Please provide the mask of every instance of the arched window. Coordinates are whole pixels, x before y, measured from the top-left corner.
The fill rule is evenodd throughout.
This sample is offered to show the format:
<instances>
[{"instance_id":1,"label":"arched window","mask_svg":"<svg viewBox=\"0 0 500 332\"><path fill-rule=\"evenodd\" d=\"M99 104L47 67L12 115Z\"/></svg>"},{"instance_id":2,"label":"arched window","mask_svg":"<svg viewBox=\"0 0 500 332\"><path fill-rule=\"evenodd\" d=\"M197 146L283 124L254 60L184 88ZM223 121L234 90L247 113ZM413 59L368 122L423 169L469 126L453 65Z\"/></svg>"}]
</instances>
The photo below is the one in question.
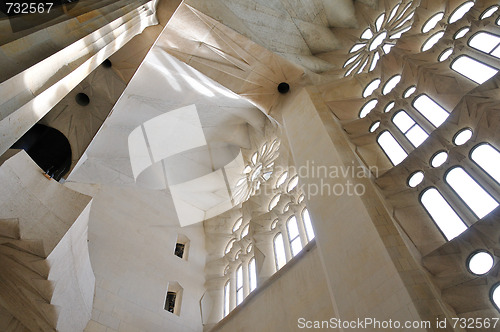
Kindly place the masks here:
<instances>
[{"instance_id":1,"label":"arched window","mask_svg":"<svg viewBox=\"0 0 500 332\"><path fill-rule=\"evenodd\" d=\"M282 173L277 180L276 185L275 187L277 188L281 186L284 182L285 184L286 178L287 180L288 172L286 171Z\"/></svg>"},{"instance_id":2,"label":"arched window","mask_svg":"<svg viewBox=\"0 0 500 332\"><path fill-rule=\"evenodd\" d=\"M487 143L482 143L477 145L471 150L470 157L473 161L498 183L500 183L500 167L497 166L500 165L500 152L493 147Z\"/></svg>"},{"instance_id":3,"label":"arched window","mask_svg":"<svg viewBox=\"0 0 500 332\"><path fill-rule=\"evenodd\" d=\"M446 173L445 180L452 188L455 192L479 218L483 218L485 216L498 206L498 202L475 181L462 167L454 167Z\"/></svg>"},{"instance_id":4,"label":"arched window","mask_svg":"<svg viewBox=\"0 0 500 332\"><path fill-rule=\"evenodd\" d=\"M230 252L235 241L235 239L231 239L228 243L225 249L225 254L228 254Z\"/></svg>"},{"instance_id":5,"label":"arched window","mask_svg":"<svg viewBox=\"0 0 500 332\"><path fill-rule=\"evenodd\" d=\"M376 78L367 85L362 94L362 95L364 98L368 97L373 94L373 93L379 86L381 82L382 81L378 78Z\"/></svg>"},{"instance_id":6,"label":"arched window","mask_svg":"<svg viewBox=\"0 0 500 332\"><path fill-rule=\"evenodd\" d=\"M281 194L278 194L274 196L271 200L269 204L268 210L271 211L278 203L280 199Z\"/></svg>"},{"instance_id":7,"label":"arched window","mask_svg":"<svg viewBox=\"0 0 500 332\"><path fill-rule=\"evenodd\" d=\"M248 266L249 278L249 291L252 292L257 286L257 278L256 267L255 258L252 258L249 262Z\"/></svg>"},{"instance_id":8,"label":"arched window","mask_svg":"<svg viewBox=\"0 0 500 332\"><path fill-rule=\"evenodd\" d=\"M224 288L224 317L227 316L230 311L230 281L228 280L225 285Z\"/></svg>"},{"instance_id":9,"label":"arched window","mask_svg":"<svg viewBox=\"0 0 500 332\"><path fill-rule=\"evenodd\" d=\"M459 73L464 76L470 79L479 84L483 83L495 75L499 71L494 68L480 62L466 55L461 55L454 60L451 64L451 68Z\"/></svg>"},{"instance_id":10,"label":"arched window","mask_svg":"<svg viewBox=\"0 0 500 332\"><path fill-rule=\"evenodd\" d=\"M236 274L236 305L238 305L242 302L244 298L243 283L243 269L241 264L237 269Z\"/></svg>"},{"instance_id":11,"label":"arched window","mask_svg":"<svg viewBox=\"0 0 500 332\"><path fill-rule=\"evenodd\" d=\"M429 214L448 241L449 240L453 239L468 228L436 188L431 187L423 191L422 195L420 197L420 201Z\"/></svg>"},{"instance_id":12,"label":"arched window","mask_svg":"<svg viewBox=\"0 0 500 332\"><path fill-rule=\"evenodd\" d=\"M275 236L274 241L274 249L275 257L276 269L278 270L282 268L286 263L286 258L284 245L282 233L279 233Z\"/></svg>"},{"instance_id":13,"label":"arched window","mask_svg":"<svg viewBox=\"0 0 500 332\"><path fill-rule=\"evenodd\" d=\"M246 224L248 225L244 226L243 230L242 230L240 238L243 238L248 235L249 229L249 224Z\"/></svg>"},{"instance_id":14,"label":"arched window","mask_svg":"<svg viewBox=\"0 0 500 332\"><path fill-rule=\"evenodd\" d=\"M422 94L415 98L413 102L414 108L420 113L431 123L436 127L438 127L449 117L449 113L437 103L426 95Z\"/></svg>"},{"instance_id":15,"label":"arched window","mask_svg":"<svg viewBox=\"0 0 500 332\"><path fill-rule=\"evenodd\" d=\"M393 165L397 165L403 161L407 156L406 152L388 130L384 131L378 136L377 141L379 145L385 153Z\"/></svg>"},{"instance_id":16,"label":"arched window","mask_svg":"<svg viewBox=\"0 0 500 332\"><path fill-rule=\"evenodd\" d=\"M423 142L427 139L428 135L404 110L400 110L393 116L392 121L398 128L407 138L411 142L414 147L417 147Z\"/></svg>"},{"instance_id":17,"label":"arched window","mask_svg":"<svg viewBox=\"0 0 500 332\"><path fill-rule=\"evenodd\" d=\"M302 212L302 217L304 222L304 226L306 231L306 234L308 241L311 241L315 236L309 212L308 211L306 207Z\"/></svg>"},{"instance_id":18,"label":"arched window","mask_svg":"<svg viewBox=\"0 0 500 332\"><path fill-rule=\"evenodd\" d=\"M287 192L289 192L295 188L298 184L299 179L297 174L295 176L291 178L287 186Z\"/></svg>"},{"instance_id":19,"label":"arched window","mask_svg":"<svg viewBox=\"0 0 500 332\"><path fill-rule=\"evenodd\" d=\"M242 221L242 217L240 217L235 223L232 229L233 232L235 232L241 227Z\"/></svg>"},{"instance_id":20,"label":"arched window","mask_svg":"<svg viewBox=\"0 0 500 332\"><path fill-rule=\"evenodd\" d=\"M450 24L455 22L462 18L474 5L474 1L467 1L458 6L449 17L448 21Z\"/></svg>"},{"instance_id":21,"label":"arched window","mask_svg":"<svg viewBox=\"0 0 500 332\"><path fill-rule=\"evenodd\" d=\"M397 74L390 78L384 85L382 90L382 94L385 95L386 95L392 91L396 85L400 82L401 78L401 75Z\"/></svg>"},{"instance_id":22,"label":"arched window","mask_svg":"<svg viewBox=\"0 0 500 332\"><path fill-rule=\"evenodd\" d=\"M295 256L302 250L302 246L296 217L294 216L293 216L288 219L287 223L287 227L292 255Z\"/></svg>"}]
</instances>

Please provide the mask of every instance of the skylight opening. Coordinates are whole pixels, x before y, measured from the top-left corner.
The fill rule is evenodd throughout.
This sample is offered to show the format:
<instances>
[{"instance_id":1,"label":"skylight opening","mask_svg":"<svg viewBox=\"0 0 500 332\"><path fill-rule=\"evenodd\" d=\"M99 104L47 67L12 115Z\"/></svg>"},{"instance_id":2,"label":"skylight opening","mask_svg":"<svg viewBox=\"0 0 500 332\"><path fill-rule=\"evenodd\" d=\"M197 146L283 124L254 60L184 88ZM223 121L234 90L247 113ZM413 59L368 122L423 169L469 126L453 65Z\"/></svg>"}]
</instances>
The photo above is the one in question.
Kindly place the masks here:
<instances>
[{"instance_id":1,"label":"skylight opening","mask_svg":"<svg viewBox=\"0 0 500 332\"><path fill-rule=\"evenodd\" d=\"M377 141L380 146L394 166L397 165L403 161L407 156L406 152L388 130L384 131L378 136Z\"/></svg>"},{"instance_id":2,"label":"skylight opening","mask_svg":"<svg viewBox=\"0 0 500 332\"><path fill-rule=\"evenodd\" d=\"M369 132L373 133L374 132L378 129L380 125L380 121L376 121L370 126L369 131Z\"/></svg>"},{"instance_id":3,"label":"skylight opening","mask_svg":"<svg viewBox=\"0 0 500 332\"><path fill-rule=\"evenodd\" d=\"M442 62L446 60L450 57L453 52L453 48L450 48L446 49L439 55L438 60L440 62Z\"/></svg>"},{"instance_id":4,"label":"skylight opening","mask_svg":"<svg viewBox=\"0 0 500 332\"><path fill-rule=\"evenodd\" d=\"M365 29L361 36L362 39L371 39L373 36L373 34L370 28Z\"/></svg>"},{"instance_id":5,"label":"skylight opening","mask_svg":"<svg viewBox=\"0 0 500 332\"><path fill-rule=\"evenodd\" d=\"M384 95L386 95L391 92L400 81L402 76L398 74L390 78L385 84L383 88L382 93Z\"/></svg>"},{"instance_id":6,"label":"skylight opening","mask_svg":"<svg viewBox=\"0 0 500 332\"><path fill-rule=\"evenodd\" d=\"M432 48L444 35L444 31L439 31L426 40L422 46L421 51L424 52Z\"/></svg>"},{"instance_id":7,"label":"skylight opening","mask_svg":"<svg viewBox=\"0 0 500 332\"><path fill-rule=\"evenodd\" d=\"M380 31L384 22L385 17L385 13L381 14L376 20L375 25L377 31Z\"/></svg>"},{"instance_id":8,"label":"skylight opening","mask_svg":"<svg viewBox=\"0 0 500 332\"><path fill-rule=\"evenodd\" d=\"M456 133L453 139L454 144L458 146L461 145L465 144L468 140L469 141L472 136L473 133L471 129L469 128L466 128L462 129Z\"/></svg>"},{"instance_id":9,"label":"skylight opening","mask_svg":"<svg viewBox=\"0 0 500 332\"><path fill-rule=\"evenodd\" d=\"M373 93L379 86L381 82L382 81L378 78L373 80L367 85L362 94L364 98L365 98L373 94Z\"/></svg>"},{"instance_id":10,"label":"skylight opening","mask_svg":"<svg viewBox=\"0 0 500 332\"><path fill-rule=\"evenodd\" d=\"M356 44L350 49L349 53L353 53L365 47L367 45L363 44Z\"/></svg>"},{"instance_id":11,"label":"skylight opening","mask_svg":"<svg viewBox=\"0 0 500 332\"><path fill-rule=\"evenodd\" d=\"M370 113L375 107L378 103L378 100L376 99L372 99L363 106L359 114L359 117L362 118L366 117L366 115Z\"/></svg>"},{"instance_id":12,"label":"skylight opening","mask_svg":"<svg viewBox=\"0 0 500 332\"><path fill-rule=\"evenodd\" d=\"M414 172L409 176L407 184L408 184L408 186L413 188L420 184L423 181L424 177L424 173L421 171L418 171Z\"/></svg>"},{"instance_id":13,"label":"skylight opening","mask_svg":"<svg viewBox=\"0 0 500 332\"><path fill-rule=\"evenodd\" d=\"M436 168L444 164L446 161L448 157L448 153L445 151L439 151L431 157L430 161L430 165L435 168Z\"/></svg>"},{"instance_id":14,"label":"skylight opening","mask_svg":"<svg viewBox=\"0 0 500 332\"><path fill-rule=\"evenodd\" d=\"M275 187L277 188L281 186L286 180L288 176L288 171L286 171L282 173L277 180L276 185Z\"/></svg>"},{"instance_id":15,"label":"skylight opening","mask_svg":"<svg viewBox=\"0 0 500 332\"><path fill-rule=\"evenodd\" d=\"M242 217L241 217L239 218L238 218L234 225L232 229L233 232L235 232L241 227L242 221Z\"/></svg>"},{"instance_id":16,"label":"skylight opening","mask_svg":"<svg viewBox=\"0 0 500 332\"><path fill-rule=\"evenodd\" d=\"M468 257L467 262L467 267L469 271L475 275L484 275L488 273L492 268L494 264L494 260L491 254L485 250L479 250L474 252Z\"/></svg>"},{"instance_id":17,"label":"skylight opening","mask_svg":"<svg viewBox=\"0 0 500 332\"><path fill-rule=\"evenodd\" d=\"M423 193L420 197L420 201L425 209L429 214L448 241L449 241L456 237L466 230L468 228L465 224L439 192L436 188L431 187L423 192Z\"/></svg>"},{"instance_id":18,"label":"skylight opening","mask_svg":"<svg viewBox=\"0 0 500 332\"><path fill-rule=\"evenodd\" d=\"M483 12L480 16L479 19L482 20L492 16L498 9L500 7L496 6L492 6L490 7L484 11Z\"/></svg>"},{"instance_id":19,"label":"skylight opening","mask_svg":"<svg viewBox=\"0 0 500 332\"><path fill-rule=\"evenodd\" d=\"M298 175L295 175L295 176L291 178L288 184L287 188L287 192L289 192L295 188L298 184L299 180Z\"/></svg>"},{"instance_id":20,"label":"skylight opening","mask_svg":"<svg viewBox=\"0 0 500 332\"><path fill-rule=\"evenodd\" d=\"M426 21L422 28L422 32L425 33L429 32L431 30L436 26L438 22L442 20L444 16L444 14L445 13L441 12L434 15Z\"/></svg>"},{"instance_id":21,"label":"skylight opening","mask_svg":"<svg viewBox=\"0 0 500 332\"><path fill-rule=\"evenodd\" d=\"M409 87L404 91L403 96L403 98L407 98L411 96L416 90L416 88L414 85Z\"/></svg>"},{"instance_id":22,"label":"skylight opening","mask_svg":"<svg viewBox=\"0 0 500 332\"><path fill-rule=\"evenodd\" d=\"M286 258L283 237L282 233L279 233L275 236L274 241L274 250L275 256L276 270L278 270L282 268L286 263Z\"/></svg>"},{"instance_id":23,"label":"skylight opening","mask_svg":"<svg viewBox=\"0 0 500 332\"><path fill-rule=\"evenodd\" d=\"M500 36L493 34L481 31L473 35L468 42L469 46L474 48L487 54L492 55L500 59Z\"/></svg>"},{"instance_id":24,"label":"skylight opening","mask_svg":"<svg viewBox=\"0 0 500 332\"><path fill-rule=\"evenodd\" d=\"M292 216L287 222L287 229L289 237L291 250L294 257L302 250L302 245L300 239L298 227L297 220L295 216Z\"/></svg>"},{"instance_id":25,"label":"skylight opening","mask_svg":"<svg viewBox=\"0 0 500 332\"><path fill-rule=\"evenodd\" d=\"M470 158L481 168L498 183L500 184L500 152L489 144L487 143L481 143L473 148L470 154Z\"/></svg>"},{"instance_id":26,"label":"skylight opening","mask_svg":"<svg viewBox=\"0 0 500 332\"><path fill-rule=\"evenodd\" d=\"M498 202L475 181L462 167L453 167L445 176L445 180L456 193L479 218L482 218L488 214L498 206Z\"/></svg>"},{"instance_id":27,"label":"skylight opening","mask_svg":"<svg viewBox=\"0 0 500 332\"><path fill-rule=\"evenodd\" d=\"M269 207L268 208L270 212L278 203L280 199L281 194L278 194L274 196L271 200L269 204Z\"/></svg>"},{"instance_id":28,"label":"skylight opening","mask_svg":"<svg viewBox=\"0 0 500 332\"><path fill-rule=\"evenodd\" d=\"M408 139L414 147L418 147L421 143L427 139L428 135L404 110L399 110L393 117L392 121Z\"/></svg>"},{"instance_id":29,"label":"skylight opening","mask_svg":"<svg viewBox=\"0 0 500 332\"><path fill-rule=\"evenodd\" d=\"M461 55L454 60L451 64L451 68L459 73L464 76L479 84L481 84L485 82L496 74L498 70L480 62L466 55Z\"/></svg>"},{"instance_id":30,"label":"skylight opening","mask_svg":"<svg viewBox=\"0 0 500 332\"><path fill-rule=\"evenodd\" d=\"M369 70L369 72L373 71L375 68L380 58L380 56L378 52L374 53L371 64Z\"/></svg>"},{"instance_id":31,"label":"skylight opening","mask_svg":"<svg viewBox=\"0 0 500 332\"><path fill-rule=\"evenodd\" d=\"M468 27L463 27L455 33L454 38L455 40L463 37L469 32L470 28Z\"/></svg>"},{"instance_id":32,"label":"skylight opening","mask_svg":"<svg viewBox=\"0 0 500 332\"><path fill-rule=\"evenodd\" d=\"M389 112L394 108L395 104L395 102L393 101L389 103L388 103L384 109L384 113L388 113Z\"/></svg>"},{"instance_id":33,"label":"skylight opening","mask_svg":"<svg viewBox=\"0 0 500 332\"><path fill-rule=\"evenodd\" d=\"M474 5L474 1L469 1L462 4L456 8L450 16L448 20L450 24L455 22L462 18Z\"/></svg>"},{"instance_id":34,"label":"skylight opening","mask_svg":"<svg viewBox=\"0 0 500 332\"><path fill-rule=\"evenodd\" d=\"M302 218L304 222L304 226L306 231L306 235L309 242L310 241L315 237L314 231L312 225L312 223L309 212L308 211L305 207L302 213Z\"/></svg>"},{"instance_id":35,"label":"skylight opening","mask_svg":"<svg viewBox=\"0 0 500 332\"><path fill-rule=\"evenodd\" d=\"M418 96L418 97L414 99L413 104L414 108L420 113L431 123L437 128L449 117L449 113L437 103L426 95L424 94Z\"/></svg>"}]
</instances>

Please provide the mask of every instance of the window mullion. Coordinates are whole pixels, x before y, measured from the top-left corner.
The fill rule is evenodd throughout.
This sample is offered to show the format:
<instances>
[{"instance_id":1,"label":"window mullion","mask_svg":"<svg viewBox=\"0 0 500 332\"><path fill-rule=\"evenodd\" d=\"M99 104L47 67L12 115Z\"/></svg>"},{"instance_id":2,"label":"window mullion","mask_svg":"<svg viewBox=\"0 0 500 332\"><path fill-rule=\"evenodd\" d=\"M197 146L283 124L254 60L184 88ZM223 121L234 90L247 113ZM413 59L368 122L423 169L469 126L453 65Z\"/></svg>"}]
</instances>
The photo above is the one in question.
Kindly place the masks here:
<instances>
[{"instance_id":1,"label":"window mullion","mask_svg":"<svg viewBox=\"0 0 500 332\"><path fill-rule=\"evenodd\" d=\"M475 223L478 219L472 211L467 205L453 189L443 180L443 181L435 184L437 189L438 189L443 197L455 211L459 217L463 220L465 224L469 227Z\"/></svg>"}]
</instances>

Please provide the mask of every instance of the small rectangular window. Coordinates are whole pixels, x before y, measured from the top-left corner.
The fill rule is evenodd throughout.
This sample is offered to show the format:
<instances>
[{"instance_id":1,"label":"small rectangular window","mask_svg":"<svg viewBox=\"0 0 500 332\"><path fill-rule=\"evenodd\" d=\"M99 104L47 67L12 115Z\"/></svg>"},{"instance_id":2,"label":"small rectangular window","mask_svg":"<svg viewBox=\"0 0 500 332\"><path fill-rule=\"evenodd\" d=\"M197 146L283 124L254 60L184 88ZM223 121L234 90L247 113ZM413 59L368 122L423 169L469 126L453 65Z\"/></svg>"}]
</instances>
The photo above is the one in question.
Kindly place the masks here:
<instances>
[{"instance_id":1,"label":"small rectangular window","mask_svg":"<svg viewBox=\"0 0 500 332\"><path fill-rule=\"evenodd\" d=\"M165 305L164 309L172 313L174 313L175 306L176 294L175 292L168 291L167 294Z\"/></svg>"},{"instance_id":2,"label":"small rectangular window","mask_svg":"<svg viewBox=\"0 0 500 332\"><path fill-rule=\"evenodd\" d=\"M185 244L181 243L176 243L175 251L175 255L179 257L179 258L183 258L185 246Z\"/></svg>"}]
</instances>

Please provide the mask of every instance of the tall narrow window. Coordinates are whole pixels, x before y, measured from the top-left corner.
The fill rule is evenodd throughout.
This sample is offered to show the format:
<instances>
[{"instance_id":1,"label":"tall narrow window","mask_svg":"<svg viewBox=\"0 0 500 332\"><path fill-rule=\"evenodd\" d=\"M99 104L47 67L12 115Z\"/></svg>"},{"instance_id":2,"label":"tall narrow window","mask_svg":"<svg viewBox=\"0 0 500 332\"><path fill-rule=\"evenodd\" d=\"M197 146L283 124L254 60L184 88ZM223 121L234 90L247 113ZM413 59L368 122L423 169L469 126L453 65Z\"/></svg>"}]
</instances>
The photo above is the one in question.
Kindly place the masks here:
<instances>
[{"instance_id":1,"label":"tall narrow window","mask_svg":"<svg viewBox=\"0 0 500 332\"><path fill-rule=\"evenodd\" d=\"M255 258L252 258L249 262L248 267L250 288L249 286L249 289L251 293L257 286L257 278L256 267Z\"/></svg>"},{"instance_id":2,"label":"tall narrow window","mask_svg":"<svg viewBox=\"0 0 500 332\"><path fill-rule=\"evenodd\" d=\"M176 294L175 292L168 291L165 303L165 310L170 311L168 312L174 313L175 304Z\"/></svg>"},{"instance_id":3,"label":"tall narrow window","mask_svg":"<svg viewBox=\"0 0 500 332\"><path fill-rule=\"evenodd\" d=\"M276 269L278 270L282 268L286 263L286 258L284 245L282 233L279 233L275 236L274 241L274 247L275 257Z\"/></svg>"},{"instance_id":4,"label":"tall narrow window","mask_svg":"<svg viewBox=\"0 0 500 332\"><path fill-rule=\"evenodd\" d=\"M500 183L500 167L497 166L500 165L500 152L493 147L487 143L481 143L473 148L470 155L471 159L496 181L498 183Z\"/></svg>"},{"instance_id":5,"label":"tall narrow window","mask_svg":"<svg viewBox=\"0 0 500 332\"><path fill-rule=\"evenodd\" d=\"M238 305L242 302L244 297L243 288L243 272L242 265L241 265L237 268L236 275L236 304Z\"/></svg>"},{"instance_id":6,"label":"tall narrow window","mask_svg":"<svg viewBox=\"0 0 500 332\"><path fill-rule=\"evenodd\" d=\"M468 42L469 46L470 46L478 50L495 57L500 58L500 36L493 34L481 31L473 35Z\"/></svg>"},{"instance_id":7,"label":"tall narrow window","mask_svg":"<svg viewBox=\"0 0 500 332\"><path fill-rule=\"evenodd\" d=\"M462 167L456 167L448 171L445 177L445 180L457 194L479 218L483 218L485 216L498 206L498 202L491 197L491 195L484 190Z\"/></svg>"},{"instance_id":8,"label":"tall narrow window","mask_svg":"<svg viewBox=\"0 0 500 332\"><path fill-rule=\"evenodd\" d=\"M224 288L224 317L227 316L230 310L230 281L228 280L225 285Z\"/></svg>"},{"instance_id":9,"label":"tall narrow window","mask_svg":"<svg viewBox=\"0 0 500 332\"><path fill-rule=\"evenodd\" d=\"M300 239L298 227L297 220L295 216L292 216L287 222L287 227L292 255L295 256L302 250L302 245Z\"/></svg>"},{"instance_id":10,"label":"tall narrow window","mask_svg":"<svg viewBox=\"0 0 500 332\"><path fill-rule=\"evenodd\" d=\"M422 204L446 238L448 240L455 238L467 229L467 227L453 209L443 197L436 188L431 187L423 192L420 198Z\"/></svg>"},{"instance_id":11,"label":"tall narrow window","mask_svg":"<svg viewBox=\"0 0 500 332\"><path fill-rule=\"evenodd\" d=\"M401 110L394 115L392 121L408 139L414 147L418 147L423 142L427 139L428 135L405 111Z\"/></svg>"},{"instance_id":12,"label":"tall narrow window","mask_svg":"<svg viewBox=\"0 0 500 332\"><path fill-rule=\"evenodd\" d=\"M436 127L438 127L449 117L449 113L437 103L426 95L422 94L415 98L413 102L413 105L418 112L419 112Z\"/></svg>"},{"instance_id":13,"label":"tall narrow window","mask_svg":"<svg viewBox=\"0 0 500 332\"><path fill-rule=\"evenodd\" d=\"M309 212L308 212L307 208L305 208L302 213L302 217L304 222L304 226L306 231L306 235L308 239L308 241L311 241L315 236Z\"/></svg>"},{"instance_id":14,"label":"tall narrow window","mask_svg":"<svg viewBox=\"0 0 500 332\"><path fill-rule=\"evenodd\" d=\"M451 64L451 68L464 76L474 81L479 84L483 83L495 75L498 71L498 70L480 62L466 55L463 55L456 58Z\"/></svg>"},{"instance_id":15,"label":"tall narrow window","mask_svg":"<svg viewBox=\"0 0 500 332\"><path fill-rule=\"evenodd\" d=\"M384 131L378 136L377 141L380 146L392 163L393 165L397 165L403 161L407 156L407 154L389 131Z\"/></svg>"}]
</instances>

